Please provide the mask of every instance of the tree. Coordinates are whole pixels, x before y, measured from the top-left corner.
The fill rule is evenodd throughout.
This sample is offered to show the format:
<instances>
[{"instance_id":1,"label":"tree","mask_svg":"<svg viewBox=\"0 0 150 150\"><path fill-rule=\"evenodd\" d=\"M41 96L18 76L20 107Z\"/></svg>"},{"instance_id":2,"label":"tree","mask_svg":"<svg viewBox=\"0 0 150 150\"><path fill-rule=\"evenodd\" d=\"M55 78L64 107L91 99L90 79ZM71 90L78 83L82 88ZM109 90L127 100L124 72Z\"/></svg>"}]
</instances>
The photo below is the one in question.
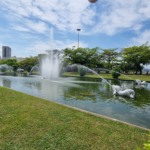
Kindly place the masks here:
<instances>
[{"instance_id":1,"label":"tree","mask_svg":"<svg viewBox=\"0 0 150 150\"><path fill-rule=\"evenodd\" d=\"M97 67L98 64L100 64L100 59L98 51L98 48L91 48L93 49L86 48L82 48L72 49L66 48L64 51L64 57L66 62L72 64L80 64L88 67L93 68Z\"/></svg>"},{"instance_id":2,"label":"tree","mask_svg":"<svg viewBox=\"0 0 150 150\"><path fill-rule=\"evenodd\" d=\"M12 67L14 72L16 71L18 67L18 63L16 59L4 59L6 60L2 60L1 59L0 64L6 64L11 67Z\"/></svg>"},{"instance_id":3,"label":"tree","mask_svg":"<svg viewBox=\"0 0 150 150\"><path fill-rule=\"evenodd\" d=\"M132 65L133 64L135 68L135 74L137 74L139 70L140 74L142 74L142 65L144 65L150 62L150 47L147 42L146 44L145 42L145 44L138 46L134 46L126 48L123 49L122 54L123 60L127 63Z\"/></svg>"},{"instance_id":4,"label":"tree","mask_svg":"<svg viewBox=\"0 0 150 150\"><path fill-rule=\"evenodd\" d=\"M38 57L28 57L30 58L25 58L25 59L19 62L19 66L23 69L29 72L33 66L37 65L39 62L39 61Z\"/></svg>"},{"instance_id":5,"label":"tree","mask_svg":"<svg viewBox=\"0 0 150 150\"><path fill-rule=\"evenodd\" d=\"M128 74L128 72L132 70L133 72L134 68L134 65L130 63L128 63L124 61L120 62L119 66L118 66L121 72Z\"/></svg>"},{"instance_id":6,"label":"tree","mask_svg":"<svg viewBox=\"0 0 150 150\"><path fill-rule=\"evenodd\" d=\"M12 67L17 64L17 60L15 59L10 59L12 58L8 59L5 59L0 61L0 64L7 64L8 66L12 66Z\"/></svg>"},{"instance_id":7,"label":"tree","mask_svg":"<svg viewBox=\"0 0 150 150\"><path fill-rule=\"evenodd\" d=\"M85 65L86 63L85 58L86 60L86 56L87 54L86 49L82 48L72 49L74 50L67 48L64 50L64 57L66 62L73 64L78 64Z\"/></svg>"},{"instance_id":8,"label":"tree","mask_svg":"<svg viewBox=\"0 0 150 150\"><path fill-rule=\"evenodd\" d=\"M115 52L116 49L104 49L101 55L102 58L106 65L107 69L112 69L113 63L113 61L115 61L119 54L120 53Z\"/></svg>"}]
</instances>

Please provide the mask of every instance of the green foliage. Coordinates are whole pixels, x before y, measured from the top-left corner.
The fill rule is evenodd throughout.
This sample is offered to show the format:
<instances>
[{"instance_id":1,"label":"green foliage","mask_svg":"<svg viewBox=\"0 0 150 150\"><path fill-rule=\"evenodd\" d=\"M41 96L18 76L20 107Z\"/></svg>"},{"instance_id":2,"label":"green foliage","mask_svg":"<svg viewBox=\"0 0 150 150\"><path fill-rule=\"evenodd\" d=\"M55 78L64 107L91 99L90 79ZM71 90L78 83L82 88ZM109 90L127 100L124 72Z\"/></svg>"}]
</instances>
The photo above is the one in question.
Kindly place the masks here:
<instances>
[{"instance_id":1,"label":"green foliage","mask_svg":"<svg viewBox=\"0 0 150 150\"><path fill-rule=\"evenodd\" d=\"M64 50L64 57L66 62L68 63L75 64L79 64L90 67L91 68L95 68L99 65L101 64L100 61L100 57L98 52L98 48L91 48L93 49L85 48L69 49L68 48Z\"/></svg>"},{"instance_id":2,"label":"green foliage","mask_svg":"<svg viewBox=\"0 0 150 150\"><path fill-rule=\"evenodd\" d=\"M80 66L79 69L78 67L79 73L81 77L85 76L87 71L86 70L84 67Z\"/></svg>"},{"instance_id":3,"label":"green foliage","mask_svg":"<svg viewBox=\"0 0 150 150\"><path fill-rule=\"evenodd\" d=\"M31 66L32 67L38 64L39 62L39 61L38 57L28 57L30 58L26 58L20 62L19 63L19 67L29 72L31 70Z\"/></svg>"},{"instance_id":4,"label":"green foliage","mask_svg":"<svg viewBox=\"0 0 150 150\"><path fill-rule=\"evenodd\" d=\"M124 48L122 52L122 56L125 63L126 62L128 64L133 64L135 68L136 73L136 75L139 70L141 75L142 73L142 68L141 64L144 64L142 65L149 63L150 61L150 45L149 47L147 42L146 44L144 44L140 46L134 46L126 48Z\"/></svg>"},{"instance_id":5,"label":"green foliage","mask_svg":"<svg viewBox=\"0 0 150 150\"><path fill-rule=\"evenodd\" d=\"M26 72L30 72L32 68L32 66L28 66L26 70L28 71Z\"/></svg>"},{"instance_id":6,"label":"green foliage","mask_svg":"<svg viewBox=\"0 0 150 150\"><path fill-rule=\"evenodd\" d=\"M16 59L3 59L5 60L0 60L0 64L5 64L12 67L14 72L16 71L18 67L18 63ZM5 68L5 70L3 67L1 71L4 72L8 69ZM2 71L3 70L5 71Z\"/></svg>"},{"instance_id":7,"label":"green foliage","mask_svg":"<svg viewBox=\"0 0 150 150\"><path fill-rule=\"evenodd\" d=\"M14 65L13 67L13 71L16 72L18 67L18 65Z\"/></svg>"},{"instance_id":8,"label":"green foliage","mask_svg":"<svg viewBox=\"0 0 150 150\"><path fill-rule=\"evenodd\" d=\"M118 67L119 67L121 71L127 74L129 71L134 71L135 66L134 65L134 64L129 63L122 61Z\"/></svg>"},{"instance_id":9,"label":"green foliage","mask_svg":"<svg viewBox=\"0 0 150 150\"><path fill-rule=\"evenodd\" d=\"M105 64L106 68L111 69L112 69L113 64L116 60L116 59L119 55L120 54L114 51L117 49L104 49L101 55L101 57L103 61Z\"/></svg>"},{"instance_id":10,"label":"green foliage","mask_svg":"<svg viewBox=\"0 0 150 150\"><path fill-rule=\"evenodd\" d=\"M2 71L0 72L6 72L7 68L5 66L1 66L0 70Z\"/></svg>"},{"instance_id":11,"label":"green foliage","mask_svg":"<svg viewBox=\"0 0 150 150\"><path fill-rule=\"evenodd\" d=\"M119 72L119 68L114 68L112 72L112 77L116 79L118 79L118 78L121 74Z\"/></svg>"},{"instance_id":12,"label":"green foliage","mask_svg":"<svg viewBox=\"0 0 150 150\"><path fill-rule=\"evenodd\" d=\"M118 78L120 75L120 73L113 71L112 72L112 77L114 78Z\"/></svg>"},{"instance_id":13,"label":"green foliage","mask_svg":"<svg viewBox=\"0 0 150 150\"><path fill-rule=\"evenodd\" d=\"M3 60L0 60L0 64L5 64L5 60L1 59Z\"/></svg>"}]
</instances>

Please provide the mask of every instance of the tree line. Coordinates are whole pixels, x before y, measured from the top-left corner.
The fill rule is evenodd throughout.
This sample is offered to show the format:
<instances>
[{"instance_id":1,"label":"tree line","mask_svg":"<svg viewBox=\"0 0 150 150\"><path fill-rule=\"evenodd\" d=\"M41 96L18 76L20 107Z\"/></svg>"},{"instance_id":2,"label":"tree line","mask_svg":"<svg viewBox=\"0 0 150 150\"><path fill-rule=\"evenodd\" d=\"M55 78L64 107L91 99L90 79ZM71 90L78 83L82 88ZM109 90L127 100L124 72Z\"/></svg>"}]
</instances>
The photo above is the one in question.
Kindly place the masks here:
<instances>
[{"instance_id":1,"label":"tree line","mask_svg":"<svg viewBox=\"0 0 150 150\"><path fill-rule=\"evenodd\" d=\"M20 68L26 71L30 72L31 68L35 65L39 64L39 59L36 55L36 57L28 57L20 61L16 61L18 60L14 58L6 59L4 59L0 60L0 65L5 64L11 67L14 72L16 72L18 68ZM0 68L3 69L3 67Z\"/></svg>"},{"instance_id":2,"label":"tree line","mask_svg":"<svg viewBox=\"0 0 150 150\"><path fill-rule=\"evenodd\" d=\"M117 49L118 50L117 48L113 49L101 49L97 47L95 48L90 49L88 48L82 48L72 49L68 48L64 49L64 55L65 61L69 64L79 64L84 65L91 68L104 68L110 70L114 70L119 71L124 73L128 73L130 71L135 72L135 74L142 74L143 66L143 65L148 64L150 63L150 47L147 42L145 44L138 46L134 46L126 48L121 49L118 53Z\"/></svg>"},{"instance_id":3,"label":"tree line","mask_svg":"<svg viewBox=\"0 0 150 150\"><path fill-rule=\"evenodd\" d=\"M104 49L96 47L97 48L82 48L80 47L75 49L67 48L63 50L62 49L63 57L64 57L63 62L64 66L66 66L70 64L80 64L88 67L97 69L100 68L104 68L110 70L115 70L120 72L127 73L130 71L134 72L136 74L142 74L143 66L143 65L148 64L150 63L150 47L147 42L145 44L138 46L133 46L119 50L119 52L117 48L111 49ZM16 59L8 59L0 60L0 64L6 64L12 67L14 72L15 71L19 68L21 68L25 70L26 71L30 72L31 68L35 65L39 65L40 59L39 55L35 57L30 57L26 58L21 61L17 61Z\"/></svg>"}]
</instances>

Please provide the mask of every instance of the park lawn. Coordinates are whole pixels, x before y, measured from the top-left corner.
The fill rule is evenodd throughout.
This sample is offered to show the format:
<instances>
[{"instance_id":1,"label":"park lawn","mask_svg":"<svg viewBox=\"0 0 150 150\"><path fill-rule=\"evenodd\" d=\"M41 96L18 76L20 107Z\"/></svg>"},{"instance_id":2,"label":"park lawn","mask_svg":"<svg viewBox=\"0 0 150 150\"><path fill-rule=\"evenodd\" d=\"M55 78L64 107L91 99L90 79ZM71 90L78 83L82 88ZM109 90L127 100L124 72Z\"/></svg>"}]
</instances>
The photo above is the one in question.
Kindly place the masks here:
<instances>
[{"instance_id":1,"label":"park lawn","mask_svg":"<svg viewBox=\"0 0 150 150\"><path fill-rule=\"evenodd\" d=\"M0 150L12 150L17 149L26 150L30 149L41 150L47 149L54 150L52 149L69 150L86 150L90 149L95 150L101 149L99 150L130 150L143 147L143 143L147 141L148 136L147 135L149 131L138 128L117 122L100 117L95 116L91 114L85 113L59 104L28 95L12 90L0 86Z\"/></svg>"},{"instance_id":2,"label":"park lawn","mask_svg":"<svg viewBox=\"0 0 150 150\"><path fill-rule=\"evenodd\" d=\"M134 75L136 74L130 75L132 74L128 75L124 75L122 74L119 78L119 79L126 80L134 80L139 79L143 81L150 81L150 75ZM111 74L100 74L98 75L89 73L85 75L85 77L96 78L100 78L101 77L107 79L113 79ZM79 77L79 73L73 72L66 72L62 75L65 76L70 76Z\"/></svg>"}]
</instances>

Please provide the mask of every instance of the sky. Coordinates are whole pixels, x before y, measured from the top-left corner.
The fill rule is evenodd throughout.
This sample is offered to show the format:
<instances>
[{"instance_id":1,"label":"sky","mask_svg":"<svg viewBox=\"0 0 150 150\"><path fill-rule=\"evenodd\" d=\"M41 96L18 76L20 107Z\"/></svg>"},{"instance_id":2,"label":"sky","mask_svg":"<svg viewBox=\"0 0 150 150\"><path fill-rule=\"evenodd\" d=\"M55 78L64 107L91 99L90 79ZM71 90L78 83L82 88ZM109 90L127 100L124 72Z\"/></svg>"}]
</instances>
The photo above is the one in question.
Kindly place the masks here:
<instances>
[{"instance_id":1,"label":"sky","mask_svg":"<svg viewBox=\"0 0 150 150\"><path fill-rule=\"evenodd\" d=\"M12 56L20 57L24 57L37 56L38 54L45 53L46 50L55 49L61 50L65 48L69 48L78 47L78 32L79 34L79 47L90 48L99 47L104 49L111 48L117 48L119 49L135 45L140 45L145 43L148 41L150 44L150 0L99 0L95 3L91 3L87 0L0 0L0 57L1 53L2 46L7 46L11 47L12 51ZM81 31L77 31L78 27Z\"/></svg>"}]
</instances>

